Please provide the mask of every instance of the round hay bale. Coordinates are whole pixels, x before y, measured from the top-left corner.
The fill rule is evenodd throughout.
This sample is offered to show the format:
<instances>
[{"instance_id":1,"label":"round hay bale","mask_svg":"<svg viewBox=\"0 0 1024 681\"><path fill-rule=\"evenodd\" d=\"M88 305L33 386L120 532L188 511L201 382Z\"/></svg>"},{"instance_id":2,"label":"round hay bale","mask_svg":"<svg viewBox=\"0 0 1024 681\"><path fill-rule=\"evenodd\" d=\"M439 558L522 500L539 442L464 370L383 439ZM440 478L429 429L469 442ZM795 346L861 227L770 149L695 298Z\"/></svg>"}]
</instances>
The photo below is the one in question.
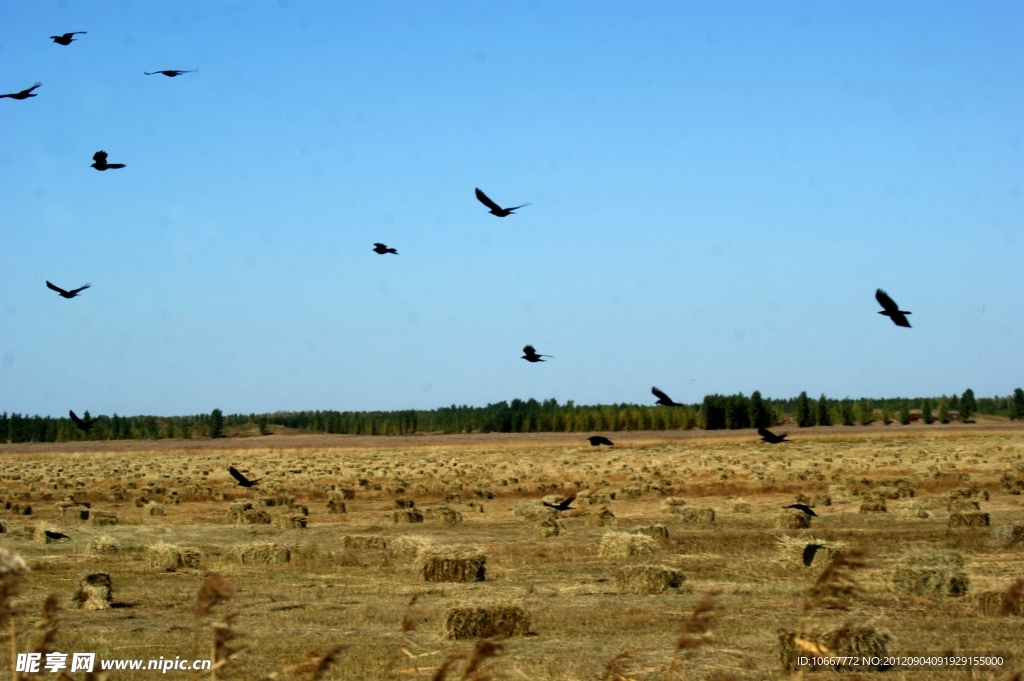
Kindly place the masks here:
<instances>
[{"instance_id":1,"label":"round hay bale","mask_svg":"<svg viewBox=\"0 0 1024 681\"><path fill-rule=\"evenodd\" d=\"M965 511L951 514L948 519L948 528L952 529L962 527L986 527L990 525L990 517L988 513L975 511L973 512Z\"/></svg>"},{"instance_id":2,"label":"round hay bale","mask_svg":"<svg viewBox=\"0 0 1024 681\"><path fill-rule=\"evenodd\" d=\"M112 597L112 583L109 573L91 573L82 577L79 581L79 588L75 595L74 599L77 603L79 608L86 610L95 611L109 609Z\"/></svg>"},{"instance_id":3,"label":"round hay bale","mask_svg":"<svg viewBox=\"0 0 1024 681\"><path fill-rule=\"evenodd\" d=\"M586 525L600 527L611 525L615 523L615 515L606 507L601 507L596 509L587 511L582 516Z\"/></svg>"},{"instance_id":4,"label":"round hay bale","mask_svg":"<svg viewBox=\"0 0 1024 681\"><path fill-rule=\"evenodd\" d=\"M634 533L648 536L661 544L667 543L669 539L669 530L665 525L659 524L656 524L637 528L633 530Z\"/></svg>"},{"instance_id":5,"label":"round hay bale","mask_svg":"<svg viewBox=\"0 0 1024 681\"><path fill-rule=\"evenodd\" d=\"M404 510L395 511L393 515L393 523L420 523L424 522L424 517L423 513L416 509L402 509Z\"/></svg>"},{"instance_id":6,"label":"round hay bale","mask_svg":"<svg viewBox=\"0 0 1024 681\"><path fill-rule=\"evenodd\" d=\"M307 527L308 517L300 513L295 514L288 514L277 517L277 525L282 528L289 529L304 529Z\"/></svg>"},{"instance_id":7,"label":"round hay bale","mask_svg":"<svg viewBox=\"0 0 1024 681\"><path fill-rule=\"evenodd\" d=\"M671 588L678 588L685 579L684 575L675 569L662 565L632 565L619 567L615 574L615 580L620 593L647 594L660 594Z\"/></svg>"},{"instance_id":8,"label":"round hay bale","mask_svg":"<svg viewBox=\"0 0 1024 681\"><path fill-rule=\"evenodd\" d=\"M109 526L118 524L118 517L116 513L107 511L92 511L90 515L90 523L94 526Z\"/></svg>"},{"instance_id":9,"label":"round hay bale","mask_svg":"<svg viewBox=\"0 0 1024 681\"><path fill-rule=\"evenodd\" d=\"M443 633L445 638L459 640L466 639L523 636L530 632L530 613L523 607L515 604L503 603L488 605L460 605L449 608L444 618Z\"/></svg>"},{"instance_id":10,"label":"round hay bale","mask_svg":"<svg viewBox=\"0 0 1024 681\"><path fill-rule=\"evenodd\" d=\"M444 547L430 546L421 550L417 558L420 570L426 582L468 582L485 581L485 570L486 556L484 552L478 548L464 547Z\"/></svg>"},{"instance_id":11,"label":"round hay bale","mask_svg":"<svg viewBox=\"0 0 1024 681\"><path fill-rule=\"evenodd\" d=\"M119 542L114 538L107 535L101 535L90 539L87 550L90 554L99 555L105 555L118 554L120 547Z\"/></svg>"},{"instance_id":12,"label":"round hay bale","mask_svg":"<svg viewBox=\"0 0 1024 681\"><path fill-rule=\"evenodd\" d=\"M862 501L859 511L860 514L873 513L883 513L887 512L886 504L884 499L876 497L865 497Z\"/></svg>"},{"instance_id":13,"label":"round hay bale","mask_svg":"<svg viewBox=\"0 0 1024 681\"><path fill-rule=\"evenodd\" d=\"M258 542L234 547L231 553L238 561L244 564L282 564L290 561L291 553L286 545L276 542Z\"/></svg>"},{"instance_id":14,"label":"round hay bale","mask_svg":"<svg viewBox=\"0 0 1024 681\"><path fill-rule=\"evenodd\" d=\"M388 542L384 536L380 535L369 534L367 535L346 535L341 537L341 545L343 549L360 550L385 550L389 548Z\"/></svg>"},{"instance_id":15,"label":"round hay bale","mask_svg":"<svg viewBox=\"0 0 1024 681\"><path fill-rule=\"evenodd\" d=\"M781 529L806 529L811 527L811 517L801 511L793 509L787 509L776 515L775 523L775 527Z\"/></svg>"},{"instance_id":16,"label":"round hay bale","mask_svg":"<svg viewBox=\"0 0 1024 681\"><path fill-rule=\"evenodd\" d=\"M813 647L817 647L823 655L846 656L867 656L883 658L888 655L888 646L891 641L891 635L879 631L870 624L852 624L848 622L810 622L794 631L782 631L779 636L780 646L780 656L784 673L789 675L799 671L815 671L820 667L796 667L797 656L814 656Z\"/></svg>"},{"instance_id":17,"label":"round hay bale","mask_svg":"<svg viewBox=\"0 0 1024 681\"><path fill-rule=\"evenodd\" d=\"M738 501L733 503L731 510L735 513L751 513L752 511L750 503L743 501Z\"/></svg>"},{"instance_id":18,"label":"round hay bale","mask_svg":"<svg viewBox=\"0 0 1024 681\"><path fill-rule=\"evenodd\" d=\"M963 557L956 551L933 549L925 549L920 551L904 553L893 573L893 582L896 590L901 593L919 596L961 596L967 593L969 580L964 570Z\"/></svg>"},{"instance_id":19,"label":"round hay bale","mask_svg":"<svg viewBox=\"0 0 1024 681\"><path fill-rule=\"evenodd\" d=\"M534 526L534 536L538 538L547 538L562 535L565 531L565 527L561 520L550 518L549 519L541 521Z\"/></svg>"},{"instance_id":20,"label":"round hay bale","mask_svg":"<svg viewBox=\"0 0 1024 681\"><path fill-rule=\"evenodd\" d=\"M622 532L609 532L602 537L599 548L599 556L606 558L625 558L655 554L658 549L658 543L649 536Z\"/></svg>"},{"instance_id":21,"label":"round hay bale","mask_svg":"<svg viewBox=\"0 0 1024 681\"><path fill-rule=\"evenodd\" d=\"M151 502L144 507L144 515L151 517L157 517L165 515L164 505L155 502Z\"/></svg>"}]
</instances>

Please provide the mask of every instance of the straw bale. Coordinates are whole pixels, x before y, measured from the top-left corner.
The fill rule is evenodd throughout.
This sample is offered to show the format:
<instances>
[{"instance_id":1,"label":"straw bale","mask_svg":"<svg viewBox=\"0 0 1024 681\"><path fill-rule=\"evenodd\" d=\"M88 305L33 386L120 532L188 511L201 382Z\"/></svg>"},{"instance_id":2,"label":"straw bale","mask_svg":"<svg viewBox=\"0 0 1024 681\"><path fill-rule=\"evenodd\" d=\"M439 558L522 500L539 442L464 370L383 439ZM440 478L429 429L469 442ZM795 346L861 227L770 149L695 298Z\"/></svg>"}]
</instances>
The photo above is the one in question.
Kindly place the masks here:
<instances>
[{"instance_id":1,"label":"straw bale","mask_svg":"<svg viewBox=\"0 0 1024 681\"><path fill-rule=\"evenodd\" d=\"M811 527L812 517L800 511L793 509L786 509L776 515L775 523L775 527L781 529L806 529Z\"/></svg>"},{"instance_id":2,"label":"straw bale","mask_svg":"<svg viewBox=\"0 0 1024 681\"><path fill-rule=\"evenodd\" d=\"M91 573L83 576L79 581L79 588L74 598L80 609L95 611L109 609L112 597L112 582L108 573Z\"/></svg>"},{"instance_id":3,"label":"straw bale","mask_svg":"<svg viewBox=\"0 0 1024 681\"><path fill-rule=\"evenodd\" d=\"M660 511L667 513L681 513L683 509L686 505L686 501L684 499L677 497L671 496L663 499L660 504Z\"/></svg>"},{"instance_id":4,"label":"straw bale","mask_svg":"<svg viewBox=\"0 0 1024 681\"><path fill-rule=\"evenodd\" d=\"M791 564L803 566L803 555L806 548L812 544L820 547L814 554L810 567L817 569L822 569L848 547L844 541L819 539L810 535L796 537L788 536L780 536L776 541L776 545L782 556L782 560Z\"/></svg>"},{"instance_id":5,"label":"straw bale","mask_svg":"<svg viewBox=\"0 0 1024 681\"><path fill-rule=\"evenodd\" d=\"M901 593L920 596L937 596L941 595L962 596L968 591L969 580L964 570L964 563L961 554L955 551L928 548L922 550L904 553L893 573L893 582L897 591Z\"/></svg>"},{"instance_id":6,"label":"straw bale","mask_svg":"<svg viewBox=\"0 0 1024 681\"><path fill-rule=\"evenodd\" d=\"M913 519L926 519L931 517L931 513L927 508L925 504L919 501L914 501L901 505L898 509L898 513L903 517Z\"/></svg>"},{"instance_id":7,"label":"straw bale","mask_svg":"<svg viewBox=\"0 0 1024 681\"><path fill-rule=\"evenodd\" d=\"M344 488L340 490L342 500L351 500L355 499L355 489L351 488Z\"/></svg>"},{"instance_id":8,"label":"straw bale","mask_svg":"<svg viewBox=\"0 0 1024 681\"><path fill-rule=\"evenodd\" d=\"M738 501L733 503L732 508L733 513L751 513L752 511L750 503L743 501Z\"/></svg>"},{"instance_id":9,"label":"straw bale","mask_svg":"<svg viewBox=\"0 0 1024 681\"><path fill-rule=\"evenodd\" d=\"M445 616L443 633L445 638L459 640L464 639L521 636L529 634L531 619L529 611L517 604L509 603L498 603L485 605L460 605L449 608Z\"/></svg>"},{"instance_id":10,"label":"straw bale","mask_svg":"<svg viewBox=\"0 0 1024 681\"><path fill-rule=\"evenodd\" d=\"M266 511L254 508L249 508L237 515L236 524L263 525L268 525L272 523L272 518Z\"/></svg>"},{"instance_id":11,"label":"straw bale","mask_svg":"<svg viewBox=\"0 0 1024 681\"><path fill-rule=\"evenodd\" d=\"M714 522L715 518L715 512L712 508L706 507L684 507L679 510L680 519L684 522Z\"/></svg>"},{"instance_id":12,"label":"straw bale","mask_svg":"<svg viewBox=\"0 0 1024 681\"><path fill-rule=\"evenodd\" d=\"M243 564L277 564L289 562L291 557L290 549L283 544L276 542L257 542L249 544L235 546L232 550L233 557Z\"/></svg>"},{"instance_id":13,"label":"straw bale","mask_svg":"<svg viewBox=\"0 0 1024 681\"><path fill-rule=\"evenodd\" d=\"M486 555L481 549L469 547L452 547L430 546L421 550L417 558L420 570L427 582L472 582L485 580L485 571Z\"/></svg>"},{"instance_id":14,"label":"straw bale","mask_svg":"<svg viewBox=\"0 0 1024 681\"><path fill-rule=\"evenodd\" d=\"M537 522L558 517L558 510L543 505L541 501L532 500L523 502L515 506L512 512L514 516L524 518L525 520Z\"/></svg>"},{"instance_id":15,"label":"straw bale","mask_svg":"<svg viewBox=\"0 0 1024 681\"><path fill-rule=\"evenodd\" d=\"M978 616L992 617L996 616L1004 601L1005 591L989 591L980 593L976 596L977 602ZM1024 617L1024 598L1018 598L1011 601L1010 606L1010 616Z\"/></svg>"},{"instance_id":16,"label":"straw bale","mask_svg":"<svg viewBox=\"0 0 1024 681\"><path fill-rule=\"evenodd\" d=\"M645 535L621 532L609 532L602 537L599 549L599 556L609 558L625 558L636 556L650 555L658 551L658 543L652 538Z\"/></svg>"},{"instance_id":17,"label":"straw bale","mask_svg":"<svg viewBox=\"0 0 1024 681\"><path fill-rule=\"evenodd\" d=\"M1017 523L1010 525L1001 525L992 527L991 533L994 540L1006 542L1006 548L1018 543L1024 542L1024 523Z\"/></svg>"},{"instance_id":18,"label":"straw bale","mask_svg":"<svg viewBox=\"0 0 1024 681\"><path fill-rule=\"evenodd\" d=\"M975 511L973 512L963 511L954 513L949 516L948 523L948 528L967 527L986 527L990 525L990 517L988 513Z\"/></svg>"},{"instance_id":19,"label":"straw bale","mask_svg":"<svg viewBox=\"0 0 1024 681\"><path fill-rule=\"evenodd\" d=\"M980 510L980 505L977 501L961 498L954 498L947 501L947 510L951 513L978 511Z\"/></svg>"},{"instance_id":20,"label":"straw bale","mask_svg":"<svg viewBox=\"0 0 1024 681\"><path fill-rule=\"evenodd\" d=\"M342 501L335 498L330 498L327 502L327 512L330 514L343 514L347 513L346 504Z\"/></svg>"},{"instance_id":21,"label":"straw bale","mask_svg":"<svg viewBox=\"0 0 1024 681\"><path fill-rule=\"evenodd\" d=\"M152 502L144 506L144 511L145 515L152 517L163 516L165 515L164 506L161 504L154 502Z\"/></svg>"},{"instance_id":22,"label":"straw bale","mask_svg":"<svg viewBox=\"0 0 1024 681\"><path fill-rule=\"evenodd\" d=\"M116 513L107 511L92 511L90 517L91 524L95 526L103 526L118 525L118 518Z\"/></svg>"},{"instance_id":23,"label":"straw bale","mask_svg":"<svg viewBox=\"0 0 1024 681\"><path fill-rule=\"evenodd\" d=\"M782 631L779 636L781 660L784 674L789 675L797 672L796 656L814 656L808 648L815 646L819 648L820 654L840 656L872 656L885 657L888 653L888 646L891 641L891 635L879 631L870 624L856 624L848 622L808 622L794 631ZM814 671L819 667L803 667L803 671Z\"/></svg>"},{"instance_id":24,"label":"straw bale","mask_svg":"<svg viewBox=\"0 0 1024 681\"><path fill-rule=\"evenodd\" d=\"M667 543L669 539L669 530L665 525L659 524L653 524L655 525L644 526L634 529L633 532L639 534L648 536L654 539L661 544Z\"/></svg>"},{"instance_id":25,"label":"straw bale","mask_svg":"<svg viewBox=\"0 0 1024 681\"><path fill-rule=\"evenodd\" d=\"M282 515L277 518L277 526L287 529L305 529L307 526L308 518L305 514L297 513L295 514L288 514Z\"/></svg>"},{"instance_id":26,"label":"straw bale","mask_svg":"<svg viewBox=\"0 0 1024 681\"><path fill-rule=\"evenodd\" d=\"M462 514L457 510L445 505L442 505L436 509L445 524L457 524L463 522Z\"/></svg>"},{"instance_id":27,"label":"straw bale","mask_svg":"<svg viewBox=\"0 0 1024 681\"><path fill-rule=\"evenodd\" d=\"M385 550L389 548L389 543L384 536L375 534L366 534L364 535L346 535L341 537L341 545L343 549L360 550Z\"/></svg>"},{"instance_id":28,"label":"straw bale","mask_svg":"<svg viewBox=\"0 0 1024 681\"><path fill-rule=\"evenodd\" d=\"M642 492L641 488L635 485L624 488L621 492L622 498L626 499L633 500L641 498Z\"/></svg>"},{"instance_id":29,"label":"straw bale","mask_svg":"<svg viewBox=\"0 0 1024 681\"><path fill-rule=\"evenodd\" d=\"M415 507L415 501L411 499L403 497L399 497L395 499L396 507L400 509L411 509Z\"/></svg>"},{"instance_id":30,"label":"straw bale","mask_svg":"<svg viewBox=\"0 0 1024 681\"><path fill-rule=\"evenodd\" d=\"M35 541L39 543L47 544L59 541L65 541L62 539L52 538L46 534L47 531L56 533L67 534L62 530L52 525L41 523L27 530L31 533L31 538Z\"/></svg>"},{"instance_id":31,"label":"straw bale","mask_svg":"<svg viewBox=\"0 0 1024 681\"><path fill-rule=\"evenodd\" d=\"M90 539L87 549L89 553L98 555L111 554L115 554L119 552L120 546L118 541L114 538L107 535L101 535Z\"/></svg>"},{"instance_id":32,"label":"straw bale","mask_svg":"<svg viewBox=\"0 0 1024 681\"><path fill-rule=\"evenodd\" d=\"M404 509L393 512L393 523L420 523L424 522L424 517L423 513L416 509Z\"/></svg>"},{"instance_id":33,"label":"straw bale","mask_svg":"<svg viewBox=\"0 0 1024 681\"><path fill-rule=\"evenodd\" d=\"M67 521L71 520L80 521L88 521L90 517L90 511L89 507L72 502L58 502L55 506L59 512L62 521Z\"/></svg>"},{"instance_id":34,"label":"straw bale","mask_svg":"<svg viewBox=\"0 0 1024 681\"><path fill-rule=\"evenodd\" d=\"M588 510L582 517L587 525L601 527L611 525L615 523L615 515L605 506L603 506L592 510Z\"/></svg>"},{"instance_id":35,"label":"straw bale","mask_svg":"<svg viewBox=\"0 0 1024 681\"><path fill-rule=\"evenodd\" d=\"M566 528L563 522L554 518L541 521L534 526L534 536L538 538L546 538L560 535L564 533Z\"/></svg>"},{"instance_id":36,"label":"straw bale","mask_svg":"<svg viewBox=\"0 0 1024 681\"><path fill-rule=\"evenodd\" d=\"M147 560L149 567L162 571L173 572L180 566L180 555L177 546L161 542L148 546L147 556Z\"/></svg>"},{"instance_id":37,"label":"straw bale","mask_svg":"<svg viewBox=\"0 0 1024 681\"><path fill-rule=\"evenodd\" d=\"M413 556L417 555L422 551L430 547L434 546L434 542L428 538L415 536L403 535L388 540L387 545L388 551L396 555L403 556Z\"/></svg>"},{"instance_id":38,"label":"straw bale","mask_svg":"<svg viewBox=\"0 0 1024 681\"><path fill-rule=\"evenodd\" d=\"M615 578L619 593L648 594L659 594L671 588L677 588L681 585L685 578L683 574L673 568L662 565L631 565L619 567L616 571Z\"/></svg>"},{"instance_id":39,"label":"straw bale","mask_svg":"<svg viewBox=\"0 0 1024 681\"><path fill-rule=\"evenodd\" d=\"M873 513L883 513L887 512L886 504L884 499L876 497L865 497L862 502L859 511L860 514Z\"/></svg>"},{"instance_id":40,"label":"straw bale","mask_svg":"<svg viewBox=\"0 0 1024 681\"><path fill-rule=\"evenodd\" d=\"M819 506L832 506L832 497L826 494L816 494L811 496L808 505L813 508Z\"/></svg>"}]
</instances>

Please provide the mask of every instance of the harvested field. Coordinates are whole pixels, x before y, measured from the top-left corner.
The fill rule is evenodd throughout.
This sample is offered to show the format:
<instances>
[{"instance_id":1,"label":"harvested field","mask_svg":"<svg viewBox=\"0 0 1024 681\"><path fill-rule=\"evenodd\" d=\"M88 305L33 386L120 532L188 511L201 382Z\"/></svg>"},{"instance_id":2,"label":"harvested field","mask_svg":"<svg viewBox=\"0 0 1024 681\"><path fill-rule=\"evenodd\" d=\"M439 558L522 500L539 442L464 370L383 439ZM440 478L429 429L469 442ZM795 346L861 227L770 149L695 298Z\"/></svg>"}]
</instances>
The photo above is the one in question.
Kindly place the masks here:
<instances>
[{"instance_id":1,"label":"harvested field","mask_svg":"<svg viewBox=\"0 0 1024 681\"><path fill-rule=\"evenodd\" d=\"M723 673L743 681L778 678L798 641L843 650L1012 652L1024 661L1024 626L1019 597L999 616L1003 595L1024 573L1024 497L1013 482L1024 477L1024 428L893 426L792 429L785 445L760 444L752 432L620 433L607 451L559 434L389 437L277 436L241 439L0 446L0 521L3 546L18 552L30 566L15 598L17 651L33 650L43 599L58 592L64 609L55 649L94 650L102 658L177 656L191 653L197 594L207 572L216 572L235 587L231 599L202 621L199 648L210 650L213 622L231 612L241 654L228 663L226 678L257 679L299 662L313 649L347 645L323 680L430 678L451 654L471 655L487 623L520 622L501 643L500 678L600 679L615 656L619 677L638 679L710 678ZM811 616L803 608L830 558L865 548L871 555L830 598L834 608ZM708 625L713 635L673 661L673 653L695 606L710 591L718 591ZM816 505L810 529L778 522L799 494ZM238 489L225 469L243 459L250 477L267 476L268 490ZM572 511L559 514L538 502L565 498L580 492ZM36 541L37 525L66 534L69 540ZM950 678L939 672L914 672L914 681ZM807 544L820 545L807 568L802 561ZM395 516L411 510L427 516L422 523ZM516 617L492 608L521 607ZM859 511L866 502L888 510ZM416 502L399 509L398 498Z\"/></svg>"}]
</instances>

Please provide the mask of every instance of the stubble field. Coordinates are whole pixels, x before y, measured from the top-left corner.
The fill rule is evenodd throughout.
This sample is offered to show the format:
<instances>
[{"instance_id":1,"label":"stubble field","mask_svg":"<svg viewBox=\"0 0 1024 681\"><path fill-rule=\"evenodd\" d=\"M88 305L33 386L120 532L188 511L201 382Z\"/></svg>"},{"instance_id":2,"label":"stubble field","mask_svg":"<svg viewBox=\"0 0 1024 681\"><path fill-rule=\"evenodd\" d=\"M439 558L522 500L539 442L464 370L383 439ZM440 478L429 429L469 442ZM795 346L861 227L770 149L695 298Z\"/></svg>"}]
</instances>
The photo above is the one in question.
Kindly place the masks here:
<instances>
[{"instance_id":1,"label":"stubble field","mask_svg":"<svg viewBox=\"0 0 1024 681\"><path fill-rule=\"evenodd\" d=\"M708 679L721 675L750 680L785 677L781 652L1009 653L1024 667L1024 620L1020 595L1003 598L1024 571L1024 428L999 422L955 427L907 426L793 429L792 443L762 444L751 431L611 433L617 446L594 448L574 434L394 437L284 436L206 441L0 445L0 542L29 561L16 598L15 645L0 653L4 670L12 652L33 651L40 633L33 627L48 593L60 594L62 620L51 650L96 652L100 658L211 657L214 623L235 612L228 647L242 650L222 667L223 678L258 679L299 663L309 652L344 646L321 679L435 678L441 665L452 660L447 678L462 677L469 658L483 634L513 633L478 671L501 679ZM211 571L229 580L235 594L197 622L195 610L200 585ZM108 609L100 592L80 608L76 596L83 575L106 572L113 583ZM1007 678L1010 668L995 672L886 671L885 678ZM250 490L237 487L227 472L229 464L261 482ZM571 511L553 511L538 501L557 502L576 492ZM815 508L808 528L804 513L783 507L801 500ZM155 678L156 672L112 672L110 679ZM468 605L505 614L489 623ZM808 568L802 561L807 544L821 545ZM171 670L165 678L189 678L189 672ZM818 580L836 556L831 574Z\"/></svg>"}]
</instances>

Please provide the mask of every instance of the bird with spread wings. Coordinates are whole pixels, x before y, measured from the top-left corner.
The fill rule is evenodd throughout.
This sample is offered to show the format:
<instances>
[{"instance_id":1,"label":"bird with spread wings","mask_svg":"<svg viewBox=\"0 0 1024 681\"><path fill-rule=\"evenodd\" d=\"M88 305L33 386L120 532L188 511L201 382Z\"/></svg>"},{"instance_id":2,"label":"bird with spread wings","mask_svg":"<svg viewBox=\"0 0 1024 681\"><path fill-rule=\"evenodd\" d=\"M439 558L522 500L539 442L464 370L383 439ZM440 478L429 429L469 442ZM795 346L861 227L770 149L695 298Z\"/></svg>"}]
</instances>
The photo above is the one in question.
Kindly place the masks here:
<instances>
[{"instance_id":1,"label":"bird with spread wings","mask_svg":"<svg viewBox=\"0 0 1024 681\"><path fill-rule=\"evenodd\" d=\"M54 285L50 282L46 280L46 286L50 289L59 293L60 296L69 299L76 297L79 292L91 287L91 284L87 283L79 288L68 291Z\"/></svg>"},{"instance_id":2,"label":"bird with spread wings","mask_svg":"<svg viewBox=\"0 0 1024 681\"><path fill-rule=\"evenodd\" d=\"M107 162L108 155L107 152L101 150L96 152L93 156L94 163L90 166L100 171L104 171L108 169L115 169L124 168L126 164L117 163L111 164Z\"/></svg>"},{"instance_id":3,"label":"bird with spread wings","mask_svg":"<svg viewBox=\"0 0 1024 681\"><path fill-rule=\"evenodd\" d=\"M652 394L659 398L656 403L656 404L664 406L677 407L685 406L684 405L673 401L667 394L656 387L652 387Z\"/></svg>"},{"instance_id":4,"label":"bird with spread wings","mask_svg":"<svg viewBox=\"0 0 1024 681\"><path fill-rule=\"evenodd\" d=\"M876 299L883 308L883 310L878 312L879 314L890 317L894 324L901 327L912 328L905 315L911 314L911 312L899 310L898 305L889 297L885 291L880 288L876 290Z\"/></svg>"},{"instance_id":5,"label":"bird with spread wings","mask_svg":"<svg viewBox=\"0 0 1024 681\"><path fill-rule=\"evenodd\" d=\"M77 34L84 34L88 32L82 31L77 32L69 32L62 35L56 36L49 36L56 44L67 46L76 39L72 37Z\"/></svg>"},{"instance_id":6,"label":"bird with spread wings","mask_svg":"<svg viewBox=\"0 0 1024 681\"><path fill-rule=\"evenodd\" d=\"M228 471L237 482L239 486L249 488L257 484L262 478L254 480L250 480L243 475L243 474L233 467L229 467Z\"/></svg>"},{"instance_id":7,"label":"bird with spread wings","mask_svg":"<svg viewBox=\"0 0 1024 681\"><path fill-rule=\"evenodd\" d=\"M498 217L505 217L513 213L517 209L530 205L530 204L524 204L510 208L503 208L497 204L492 200L478 188L475 189L476 198L488 208L490 213Z\"/></svg>"},{"instance_id":8,"label":"bird with spread wings","mask_svg":"<svg viewBox=\"0 0 1024 681\"><path fill-rule=\"evenodd\" d=\"M84 432L88 432L99 419L95 418L89 419L83 419L77 416L73 410L69 410L69 415L71 419L78 428Z\"/></svg>"},{"instance_id":9,"label":"bird with spread wings","mask_svg":"<svg viewBox=\"0 0 1024 681\"><path fill-rule=\"evenodd\" d=\"M153 72L144 72L145 75L154 75L159 74L164 75L171 78L179 76L188 73L196 72L196 70L187 71L183 70L160 70Z\"/></svg>"},{"instance_id":10,"label":"bird with spread wings","mask_svg":"<svg viewBox=\"0 0 1024 681\"><path fill-rule=\"evenodd\" d=\"M42 82L37 82L31 87L16 93L13 93L0 95L0 98L11 98L17 100L23 100L28 98L38 96L32 92L41 86Z\"/></svg>"}]
</instances>

